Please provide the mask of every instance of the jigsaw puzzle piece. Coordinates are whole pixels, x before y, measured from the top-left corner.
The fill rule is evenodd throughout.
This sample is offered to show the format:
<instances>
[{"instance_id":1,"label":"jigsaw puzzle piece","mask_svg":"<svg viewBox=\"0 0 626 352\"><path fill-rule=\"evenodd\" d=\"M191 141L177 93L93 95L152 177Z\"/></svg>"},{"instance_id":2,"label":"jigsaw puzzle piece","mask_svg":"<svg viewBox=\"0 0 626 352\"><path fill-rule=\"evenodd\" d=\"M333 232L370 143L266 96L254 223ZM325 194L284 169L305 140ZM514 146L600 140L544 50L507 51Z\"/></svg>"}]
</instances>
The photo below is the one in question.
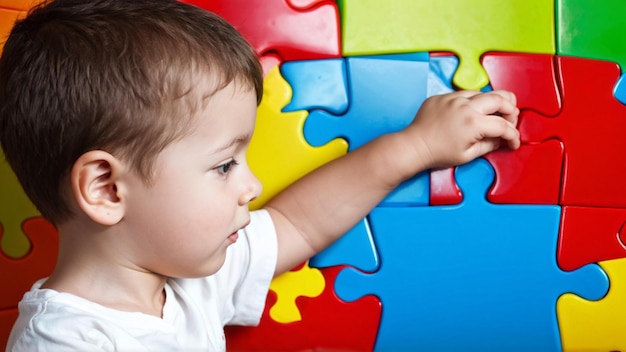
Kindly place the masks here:
<instances>
[{"instance_id":1,"label":"jigsaw puzzle piece","mask_svg":"<svg viewBox=\"0 0 626 352\"><path fill-rule=\"evenodd\" d=\"M340 265L348 265L365 272L373 272L379 269L380 262L379 257L373 240L367 219L365 217L347 233L341 237L327 248L310 259L310 266L318 268L322 268Z\"/></svg>"},{"instance_id":2,"label":"jigsaw puzzle piece","mask_svg":"<svg viewBox=\"0 0 626 352\"><path fill-rule=\"evenodd\" d=\"M295 303L296 298L303 296L306 297L317 297L323 292L325 285L325 280L319 269L311 267L306 263L299 268L284 273L278 277L274 278L270 285L270 290L274 291L277 296L277 300L270 310L270 315L273 320L282 323L288 323L301 320L301 315Z\"/></svg>"},{"instance_id":3,"label":"jigsaw puzzle piece","mask_svg":"<svg viewBox=\"0 0 626 352\"><path fill-rule=\"evenodd\" d=\"M301 6L306 3L316 6L309 8L305 5L303 10L291 6L288 0L276 0L272 1L262 0L184 0L184 1L214 12L222 16L241 32L256 50L259 55L263 55L269 52L275 52L285 61L341 57L340 32L339 12L335 1L314 1L304 2L300 0L295 3Z\"/></svg>"},{"instance_id":4,"label":"jigsaw puzzle piece","mask_svg":"<svg viewBox=\"0 0 626 352\"><path fill-rule=\"evenodd\" d=\"M251 141L248 153L248 157L250 168L261 181L263 186L263 193L250 204L251 209L257 209L261 207L271 198L287 186L311 171L327 162L347 153L348 146L345 140L338 139L320 147L313 147L307 143L302 132L308 113L304 111L300 111L285 113L280 111L291 100L291 88L280 74L279 67L275 67L265 78L263 99L257 110L257 121L255 131Z\"/></svg>"},{"instance_id":5,"label":"jigsaw puzzle piece","mask_svg":"<svg viewBox=\"0 0 626 352\"><path fill-rule=\"evenodd\" d=\"M344 59L328 59L324 60L316 60L296 61L284 63L281 67L281 73L285 79L290 85L293 91L293 96L288 105L282 109L286 112L304 110L322 109L336 115L344 114L348 108L348 87L346 69L346 64Z\"/></svg>"},{"instance_id":6,"label":"jigsaw puzzle piece","mask_svg":"<svg viewBox=\"0 0 626 352\"><path fill-rule=\"evenodd\" d=\"M626 47L623 34L626 30L626 22L623 17L626 12L626 2L619 0L606 0L598 2L590 2L583 0L556 0L555 4L557 9L556 16L556 47L558 55L579 57L609 61L615 62L622 67L626 67Z\"/></svg>"},{"instance_id":7,"label":"jigsaw puzzle piece","mask_svg":"<svg viewBox=\"0 0 626 352\"><path fill-rule=\"evenodd\" d=\"M56 263L56 258L58 250L58 235L56 229L48 222L41 217L37 217L25 220L23 227L26 234L30 240L30 250L23 258L11 258L0 252L0 280L3 284L0 294L0 309L17 307L18 302L21 300L24 293L29 290L36 280L46 277L50 275ZM0 232L0 236L5 235Z\"/></svg>"},{"instance_id":8,"label":"jigsaw puzzle piece","mask_svg":"<svg viewBox=\"0 0 626 352\"><path fill-rule=\"evenodd\" d=\"M564 148L563 143L557 140L549 140L542 143L530 144L522 144L518 150L501 149L488 153L485 157L495 169L496 177L494 184L490 189L487 197L490 202L502 204L559 204L559 200L564 154Z\"/></svg>"},{"instance_id":9,"label":"jigsaw puzzle piece","mask_svg":"<svg viewBox=\"0 0 626 352\"><path fill-rule=\"evenodd\" d=\"M267 298L266 307L258 327L226 326L225 330L228 350L237 351L293 351L318 350L373 351L381 314L380 300L372 296L365 297L357 301L348 303L340 300L333 291L334 282L337 274L343 267L323 268L322 273L328 284L320 296L314 298L302 297L298 298L296 302L302 314L302 320L286 324L279 323L271 319L267 307L271 307L275 301L275 294L270 291Z\"/></svg>"},{"instance_id":10,"label":"jigsaw puzzle piece","mask_svg":"<svg viewBox=\"0 0 626 352\"><path fill-rule=\"evenodd\" d=\"M25 194L17 178L8 164L5 159L2 150L0 149L0 226L3 232L3 236L0 240L0 256L3 252L10 257L16 258L23 257L28 252L30 244L22 230L22 222L26 219L41 215Z\"/></svg>"},{"instance_id":11,"label":"jigsaw puzzle piece","mask_svg":"<svg viewBox=\"0 0 626 352\"><path fill-rule=\"evenodd\" d=\"M626 230L624 226L626 222L626 209L620 208L611 208L564 206L563 210L557 256L559 266L564 270L574 270L586 264L620 258L626 258Z\"/></svg>"},{"instance_id":12,"label":"jigsaw puzzle piece","mask_svg":"<svg viewBox=\"0 0 626 352\"><path fill-rule=\"evenodd\" d=\"M560 204L599 207L626 207L626 187L623 187L623 177L626 173L626 163L620 162L626 149L626 140L623 136L623 132L626 128L626 107L613 97L613 88L620 75L620 68L616 63L612 62L571 57L556 57L557 69L561 78L561 89L563 100L562 108L558 116L548 118L533 111L521 111L519 125L522 141L531 143L556 138L564 142L565 156Z\"/></svg>"},{"instance_id":13,"label":"jigsaw puzzle piece","mask_svg":"<svg viewBox=\"0 0 626 352\"><path fill-rule=\"evenodd\" d=\"M490 52L482 56L482 64L488 75L490 83L493 89L503 89L513 91L517 98L517 104L520 110L531 109L547 116L554 116L558 114L561 108L561 98L557 81L554 55L546 54Z\"/></svg>"},{"instance_id":14,"label":"jigsaw puzzle piece","mask_svg":"<svg viewBox=\"0 0 626 352\"><path fill-rule=\"evenodd\" d=\"M484 52L492 51L542 53L555 54L554 33L554 2L550 0L538 0L506 2L495 0L481 0L462 2L455 0L445 0L433 2L402 0L383 2L375 0L341 0L342 18L342 36L343 54L347 56L426 51L453 51L461 60L453 81L458 88L479 90L490 82L480 63L480 57Z\"/></svg>"},{"instance_id":15,"label":"jigsaw puzzle piece","mask_svg":"<svg viewBox=\"0 0 626 352\"><path fill-rule=\"evenodd\" d=\"M337 138L346 138L351 151L381 135L398 131L408 126L426 97L426 92L429 68L429 60L428 53L411 53L407 54L347 58L348 88L350 105L345 115L337 116L321 110L312 110L304 125L304 137L313 146L322 146ZM383 206L407 206L428 204L428 172L423 172L401 184L382 202Z\"/></svg>"},{"instance_id":16,"label":"jigsaw puzzle piece","mask_svg":"<svg viewBox=\"0 0 626 352\"><path fill-rule=\"evenodd\" d=\"M626 259L617 259L598 263L605 271L611 281L610 289L606 297L597 301L586 300L571 294L565 294L557 301L557 313L562 337L563 351L568 352L580 351L593 352L620 351L626 350L626 335L623 330L626 325Z\"/></svg>"},{"instance_id":17,"label":"jigsaw puzzle piece","mask_svg":"<svg viewBox=\"0 0 626 352\"><path fill-rule=\"evenodd\" d=\"M371 294L380 298L383 307L381 321L375 348L381 350L416 350L439 351L469 350L484 351L562 351L555 307L558 297L567 291L589 299L600 299L608 291L608 277L598 265L590 264L572 272L562 272L556 262L556 249L561 207L542 205L500 205L487 202L486 193L494 178L494 170L486 160L478 159L456 168L456 178L465 198L460 205L432 207L376 208L370 214L370 223L381 258L381 269L369 275L350 268L340 271L335 284L335 290L339 298L349 301Z\"/></svg>"},{"instance_id":18,"label":"jigsaw puzzle piece","mask_svg":"<svg viewBox=\"0 0 626 352\"><path fill-rule=\"evenodd\" d=\"M353 150L381 135L398 131L409 125L421 105L426 98L426 91L429 67L428 53L412 53L408 54L347 58L348 81L350 82L349 93L350 108L347 113L341 116L336 116L323 111L312 111L304 126L304 134L307 141L314 146L321 146L338 137L344 137L349 142L349 151Z\"/></svg>"}]
</instances>

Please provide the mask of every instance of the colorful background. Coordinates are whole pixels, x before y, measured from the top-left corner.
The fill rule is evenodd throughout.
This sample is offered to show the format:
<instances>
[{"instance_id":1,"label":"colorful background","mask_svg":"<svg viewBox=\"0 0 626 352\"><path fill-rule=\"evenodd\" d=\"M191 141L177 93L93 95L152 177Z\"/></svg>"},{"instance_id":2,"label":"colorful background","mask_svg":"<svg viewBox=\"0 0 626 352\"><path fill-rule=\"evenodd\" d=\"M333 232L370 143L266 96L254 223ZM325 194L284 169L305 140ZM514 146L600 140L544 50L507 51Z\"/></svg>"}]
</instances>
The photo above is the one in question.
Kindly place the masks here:
<instances>
[{"instance_id":1,"label":"colorful background","mask_svg":"<svg viewBox=\"0 0 626 352\"><path fill-rule=\"evenodd\" d=\"M404 128L427 96L463 89L508 89L517 93L521 115L519 125L524 145L517 151L501 150L455 169L428 170L403 183L335 245L272 282L263 319L258 327L226 327L229 350L334 350L515 351L626 351L626 189L622 180L626 172L623 156L626 151L626 90L621 69L626 62L626 3L622 0L385 0L188 0L197 5L221 14L243 33L259 53L265 72L265 93L258 110L258 127L250 147L249 163L264 185L264 194L251 205L255 209L302 175L382 134ZM49 274L55 262L57 234L28 201L7 164L0 159L0 346L2 350L17 314L17 302L34 281ZM3 36L32 5L32 0L0 0L0 32Z\"/></svg>"}]
</instances>

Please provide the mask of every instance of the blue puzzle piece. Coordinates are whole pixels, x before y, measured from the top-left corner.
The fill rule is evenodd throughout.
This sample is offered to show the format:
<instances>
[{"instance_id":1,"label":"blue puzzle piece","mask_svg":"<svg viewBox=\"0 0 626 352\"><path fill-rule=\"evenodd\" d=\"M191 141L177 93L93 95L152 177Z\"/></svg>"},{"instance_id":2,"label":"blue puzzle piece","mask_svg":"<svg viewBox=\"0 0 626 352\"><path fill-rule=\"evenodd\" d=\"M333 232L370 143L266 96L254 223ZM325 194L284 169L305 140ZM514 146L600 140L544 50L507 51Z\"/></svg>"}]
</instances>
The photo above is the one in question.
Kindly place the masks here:
<instances>
[{"instance_id":1,"label":"blue puzzle piece","mask_svg":"<svg viewBox=\"0 0 626 352\"><path fill-rule=\"evenodd\" d=\"M556 251L561 207L540 205L497 205L486 202L487 191L494 178L494 170L486 160L479 159L456 168L456 178L465 198L459 205L404 208L375 208L370 215L370 223L381 262L380 270L369 275L350 268L342 270L336 279L335 291L342 300L353 301L365 295L374 294L382 300L382 314L375 349L387 351L404 350L440 351L562 351L555 303L562 293L571 292L590 300L599 300L608 292L608 277L598 265L592 264L571 272L563 272L556 264Z\"/></svg>"},{"instance_id":2,"label":"blue puzzle piece","mask_svg":"<svg viewBox=\"0 0 626 352\"><path fill-rule=\"evenodd\" d=\"M459 61L456 56L435 56L430 57L429 68L429 73L427 85L427 96L439 95L449 93L454 91L452 83L452 79L458 67Z\"/></svg>"},{"instance_id":3,"label":"blue puzzle piece","mask_svg":"<svg viewBox=\"0 0 626 352\"><path fill-rule=\"evenodd\" d=\"M322 110L312 110L304 124L304 135L310 145L317 146L324 145L336 138L345 138L349 145L349 152L381 135L401 130L410 124L420 106L426 98L429 69L429 53L410 53L406 54L383 55L346 58L346 64L348 76L350 105L345 115L337 116ZM404 206L427 205L429 201L429 177L426 171L400 184L381 204L381 206Z\"/></svg>"},{"instance_id":4,"label":"blue puzzle piece","mask_svg":"<svg viewBox=\"0 0 626 352\"><path fill-rule=\"evenodd\" d=\"M347 65L350 107L345 115L337 116L321 110L315 110L310 113L304 125L304 136L311 146L321 146L338 137L344 137L349 143L349 152L381 135L400 130L408 126L426 97L426 91L429 68L429 60L427 52L407 54L387 55L346 58Z\"/></svg>"},{"instance_id":5,"label":"blue puzzle piece","mask_svg":"<svg viewBox=\"0 0 626 352\"><path fill-rule=\"evenodd\" d=\"M293 91L292 98L289 104L283 108L284 112L319 109L325 110L334 114L342 114L346 112L348 108L348 88L346 74L346 65L344 59L329 59L325 60L313 60L286 62L281 65L281 73L285 79L290 85Z\"/></svg>"},{"instance_id":6,"label":"blue puzzle piece","mask_svg":"<svg viewBox=\"0 0 626 352\"><path fill-rule=\"evenodd\" d=\"M364 272L373 272L378 270L380 263L369 227L367 219L364 219L343 236L323 251L310 259L309 264L312 267L322 268L340 265L347 265L352 266Z\"/></svg>"}]
</instances>

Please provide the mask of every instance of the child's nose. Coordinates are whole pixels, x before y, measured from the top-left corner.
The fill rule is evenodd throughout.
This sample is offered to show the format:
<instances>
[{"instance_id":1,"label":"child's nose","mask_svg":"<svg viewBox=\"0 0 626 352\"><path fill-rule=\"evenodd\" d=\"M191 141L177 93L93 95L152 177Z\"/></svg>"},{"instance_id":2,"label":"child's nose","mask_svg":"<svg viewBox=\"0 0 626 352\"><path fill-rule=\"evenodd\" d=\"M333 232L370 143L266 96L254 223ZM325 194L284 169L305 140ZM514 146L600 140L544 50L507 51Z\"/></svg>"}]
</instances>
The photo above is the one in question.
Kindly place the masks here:
<instances>
[{"instance_id":1,"label":"child's nose","mask_svg":"<svg viewBox=\"0 0 626 352\"><path fill-rule=\"evenodd\" d=\"M244 189L240 197L240 205L245 205L251 202L258 197L261 193L262 189L262 185L260 181L252 172L248 167L247 172Z\"/></svg>"}]
</instances>

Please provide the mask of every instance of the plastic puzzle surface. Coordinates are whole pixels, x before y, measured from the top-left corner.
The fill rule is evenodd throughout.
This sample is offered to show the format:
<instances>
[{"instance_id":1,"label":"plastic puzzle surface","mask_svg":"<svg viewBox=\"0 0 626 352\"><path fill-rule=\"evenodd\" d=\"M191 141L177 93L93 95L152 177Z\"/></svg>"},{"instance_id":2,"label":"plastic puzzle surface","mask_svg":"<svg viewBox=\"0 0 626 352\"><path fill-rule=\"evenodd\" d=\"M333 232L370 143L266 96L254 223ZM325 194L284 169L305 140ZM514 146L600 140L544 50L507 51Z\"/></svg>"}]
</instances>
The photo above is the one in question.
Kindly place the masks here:
<instances>
[{"instance_id":1,"label":"plastic puzzle surface","mask_svg":"<svg viewBox=\"0 0 626 352\"><path fill-rule=\"evenodd\" d=\"M251 168L263 183L263 194L250 205L255 210L303 175L385 133L394 132L409 124L425 98L465 88L479 90L506 89L515 92L521 113L519 126L524 144L516 151L500 150L457 168L424 171L401 185L335 244L272 282L261 321L258 327L225 327L229 351L370 350L591 351L626 351L624 297L626 286L626 189L623 185L626 119L626 80L622 71L626 61L626 3L621 0L594 2L582 0L433 0L182 0L220 14L239 29L256 50L264 70L264 97L257 111L257 124L247 157ZM4 349L22 295L35 281L50 274L56 260L57 233L28 200L1 154L0 158L0 350ZM38 0L0 0L0 51L14 21L24 16Z\"/></svg>"}]
</instances>

